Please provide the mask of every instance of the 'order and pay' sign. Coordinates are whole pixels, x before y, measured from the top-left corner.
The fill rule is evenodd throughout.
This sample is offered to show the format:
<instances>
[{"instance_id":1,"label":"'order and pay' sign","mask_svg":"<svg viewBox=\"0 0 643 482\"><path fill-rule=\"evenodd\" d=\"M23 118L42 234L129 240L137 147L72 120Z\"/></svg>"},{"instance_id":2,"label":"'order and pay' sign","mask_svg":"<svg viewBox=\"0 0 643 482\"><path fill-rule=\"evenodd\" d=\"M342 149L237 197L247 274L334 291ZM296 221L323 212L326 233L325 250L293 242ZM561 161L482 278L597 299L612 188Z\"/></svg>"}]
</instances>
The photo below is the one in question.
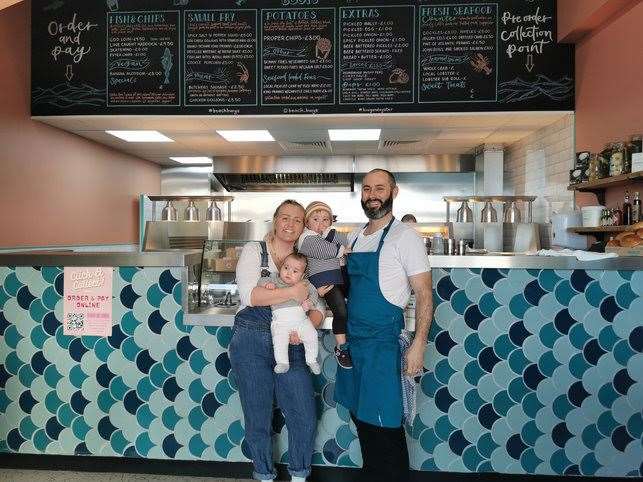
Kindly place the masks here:
<instances>
[{"instance_id":1,"label":"'order and pay' sign","mask_svg":"<svg viewBox=\"0 0 643 482\"><path fill-rule=\"evenodd\" d=\"M65 267L64 272L64 310L63 331L64 335L79 336L110 336L112 332L112 299L113 269L109 267Z\"/></svg>"}]
</instances>

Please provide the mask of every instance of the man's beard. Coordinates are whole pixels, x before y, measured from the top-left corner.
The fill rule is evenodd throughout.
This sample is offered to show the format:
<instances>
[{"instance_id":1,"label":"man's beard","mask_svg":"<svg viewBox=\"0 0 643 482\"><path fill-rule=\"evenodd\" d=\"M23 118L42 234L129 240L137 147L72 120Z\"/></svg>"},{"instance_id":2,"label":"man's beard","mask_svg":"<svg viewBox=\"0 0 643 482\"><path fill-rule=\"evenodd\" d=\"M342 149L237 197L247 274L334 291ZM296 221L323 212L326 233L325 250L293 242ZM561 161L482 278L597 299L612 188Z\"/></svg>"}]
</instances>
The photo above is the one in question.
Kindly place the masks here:
<instances>
[{"instance_id":1,"label":"man's beard","mask_svg":"<svg viewBox=\"0 0 643 482\"><path fill-rule=\"evenodd\" d=\"M389 198L384 201L381 201L380 207L368 207L367 203L370 201L364 202L362 199L361 203L362 207L367 218L374 220L381 219L392 211L393 205L393 196L389 196Z\"/></svg>"}]
</instances>

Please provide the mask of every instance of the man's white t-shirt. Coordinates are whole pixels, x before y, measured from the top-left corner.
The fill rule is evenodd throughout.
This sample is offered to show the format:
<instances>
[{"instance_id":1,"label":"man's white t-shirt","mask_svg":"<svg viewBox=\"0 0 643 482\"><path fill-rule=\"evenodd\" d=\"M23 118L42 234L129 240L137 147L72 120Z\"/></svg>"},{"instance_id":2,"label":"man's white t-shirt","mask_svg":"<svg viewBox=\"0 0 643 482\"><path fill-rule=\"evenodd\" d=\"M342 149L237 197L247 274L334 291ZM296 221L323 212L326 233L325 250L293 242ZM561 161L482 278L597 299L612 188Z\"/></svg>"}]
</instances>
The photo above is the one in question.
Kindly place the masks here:
<instances>
[{"instance_id":1,"label":"man's white t-shirt","mask_svg":"<svg viewBox=\"0 0 643 482\"><path fill-rule=\"evenodd\" d=\"M430 266L425 246L422 239L414 228L395 219L386 237L380 254L379 271L379 283L382 292L387 301L404 309L408 303L412 291L408 277L430 271ZM349 246L358 237L352 252L372 252L376 251L385 226L369 236L364 235L364 227L355 230L349 234Z\"/></svg>"}]
</instances>

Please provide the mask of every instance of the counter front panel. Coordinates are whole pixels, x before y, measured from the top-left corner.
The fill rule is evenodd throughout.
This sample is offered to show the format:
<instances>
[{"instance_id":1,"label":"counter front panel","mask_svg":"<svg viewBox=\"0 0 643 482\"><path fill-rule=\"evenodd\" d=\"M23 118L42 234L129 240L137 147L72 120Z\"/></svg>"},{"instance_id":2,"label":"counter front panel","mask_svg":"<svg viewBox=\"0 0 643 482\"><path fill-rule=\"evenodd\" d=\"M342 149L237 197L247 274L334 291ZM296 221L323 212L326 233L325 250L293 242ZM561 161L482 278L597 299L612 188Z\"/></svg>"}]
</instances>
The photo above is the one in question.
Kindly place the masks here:
<instances>
[{"instance_id":1,"label":"counter front panel","mask_svg":"<svg viewBox=\"0 0 643 482\"><path fill-rule=\"evenodd\" d=\"M643 272L523 269L443 269L433 269L435 316L418 397L418 415L407 429L412 467L419 470L642 476L643 342ZM113 310L116 321L112 336L71 338L61 334L63 267L0 267L0 450L6 452L193 460L246 461L242 413L227 353L231 328L183 325L181 267L122 267L114 269ZM335 371L332 334L324 331L321 335L322 374L314 379L319 415L314 460L316 465L353 467L361 464L358 442L347 412L333 402ZM275 458L283 461L288 443L281 417L276 422Z\"/></svg>"}]
</instances>

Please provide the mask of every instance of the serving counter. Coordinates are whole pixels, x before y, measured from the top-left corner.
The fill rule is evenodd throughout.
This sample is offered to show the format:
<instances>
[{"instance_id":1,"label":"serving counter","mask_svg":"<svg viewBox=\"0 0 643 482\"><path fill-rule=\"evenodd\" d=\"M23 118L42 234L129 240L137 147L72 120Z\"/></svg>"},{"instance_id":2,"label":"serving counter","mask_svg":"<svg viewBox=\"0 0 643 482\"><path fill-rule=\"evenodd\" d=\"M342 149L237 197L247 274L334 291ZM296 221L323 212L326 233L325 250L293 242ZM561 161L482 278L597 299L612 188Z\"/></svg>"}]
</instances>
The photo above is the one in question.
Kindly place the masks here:
<instances>
[{"instance_id":1,"label":"serving counter","mask_svg":"<svg viewBox=\"0 0 643 482\"><path fill-rule=\"evenodd\" d=\"M639 258L618 258L587 263L570 258L479 256L432 256L434 315L418 398L418 414L407 428L412 468L425 471L622 476L641 476L643 419L643 261ZM126 254L20 253L0 256L0 451L39 454L93 455L179 460L246 461L242 413L226 350L232 333L229 326L192 326L185 324L186 280L202 260L199 252ZM72 337L62 334L63 271L66 266L113 266L113 329L110 337ZM352 467L362 463L358 443L347 412L332 401L336 367L332 332L320 331L322 372L315 380L319 422L315 445L314 465ZM283 461L287 448L287 432L276 422L275 458Z\"/></svg>"}]
</instances>

